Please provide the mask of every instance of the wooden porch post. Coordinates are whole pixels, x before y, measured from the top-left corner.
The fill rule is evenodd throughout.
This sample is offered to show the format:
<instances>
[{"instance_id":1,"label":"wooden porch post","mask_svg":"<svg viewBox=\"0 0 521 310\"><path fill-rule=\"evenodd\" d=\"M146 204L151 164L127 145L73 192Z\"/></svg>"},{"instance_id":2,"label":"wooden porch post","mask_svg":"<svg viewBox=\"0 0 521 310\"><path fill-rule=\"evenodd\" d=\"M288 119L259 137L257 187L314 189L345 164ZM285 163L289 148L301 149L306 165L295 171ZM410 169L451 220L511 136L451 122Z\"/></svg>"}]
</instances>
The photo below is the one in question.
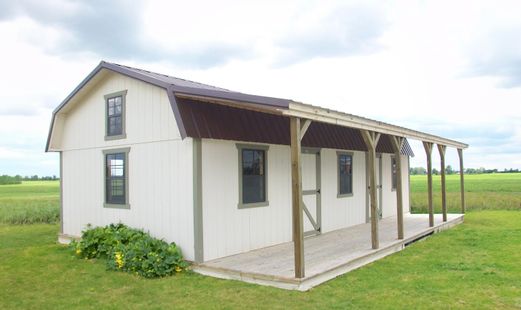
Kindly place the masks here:
<instances>
[{"instance_id":1,"label":"wooden porch post","mask_svg":"<svg viewBox=\"0 0 521 310\"><path fill-rule=\"evenodd\" d=\"M447 216L446 195L446 188L445 167L445 156L446 146L444 145L437 144L438 149L440 156L440 162L441 184L442 204L443 222L447 222Z\"/></svg>"},{"instance_id":2,"label":"wooden porch post","mask_svg":"<svg viewBox=\"0 0 521 310\"><path fill-rule=\"evenodd\" d=\"M391 139L393 146L396 165L396 184L397 206L397 221L398 239L404 239L404 234L403 211L403 197L402 176L401 151L403 144L405 140L403 137L391 136Z\"/></svg>"},{"instance_id":3,"label":"wooden porch post","mask_svg":"<svg viewBox=\"0 0 521 310\"><path fill-rule=\"evenodd\" d=\"M301 161L301 133L300 118L292 117L290 119L291 155L292 192L292 227L294 247L294 256L295 278L304 278L305 274L304 247L303 232L303 219L302 196L302 184Z\"/></svg>"},{"instance_id":4,"label":"wooden porch post","mask_svg":"<svg viewBox=\"0 0 521 310\"><path fill-rule=\"evenodd\" d=\"M378 224L378 220L376 184L376 171L375 167L376 161L376 147L381 134L375 132L364 130L360 130L361 133L367 147L368 151L369 178L370 180L369 184L370 190L370 199L371 221L371 240L373 249L379 249Z\"/></svg>"},{"instance_id":5,"label":"wooden porch post","mask_svg":"<svg viewBox=\"0 0 521 310\"><path fill-rule=\"evenodd\" d=\"M460 181L461 201L461 211L464 215L466 207L465 204L464 183L464 175L463 156L463 149L459 148L458 149L459 162L460 170Z\"/></svg>"},{"instance_id":6,"label":"wooden porch post","mask_svg":"<svg viewBox=\"0 0 521 310\"><path fill-rule=\"evenodd\" d=\"M427 159L427 167L428 189L428 202L429 222L429 226L432 227L434 226L434 222L433 201L432 178L432 151L433 143L423 141L423 145L426 153Z\"/></svg>"}]
</instances>

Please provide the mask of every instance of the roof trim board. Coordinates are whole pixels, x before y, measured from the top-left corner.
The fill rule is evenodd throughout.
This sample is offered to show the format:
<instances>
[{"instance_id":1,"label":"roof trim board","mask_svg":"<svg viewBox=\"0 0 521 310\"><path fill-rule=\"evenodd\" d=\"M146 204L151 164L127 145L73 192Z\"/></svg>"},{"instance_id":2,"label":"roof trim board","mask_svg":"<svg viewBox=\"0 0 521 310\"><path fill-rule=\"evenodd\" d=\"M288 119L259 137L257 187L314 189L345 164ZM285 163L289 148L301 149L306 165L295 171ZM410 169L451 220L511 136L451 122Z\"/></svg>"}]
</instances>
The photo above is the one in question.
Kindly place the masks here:
<instances>
[{"instance_id":1,"label":"roof trim board","mask_svg":"<svg viewBox=\"0 0 521 310\"><path fill-rule=\"evenodd\" d=\"M322 108L307 104L296 102L291 102L287 110L280 110L283 115L303 118L341 126L373 131L390 135L416 139L423 141L464 149L468 148L468 144L430 134L378 121L354 115Z\"/></svg>"}]
</instances>

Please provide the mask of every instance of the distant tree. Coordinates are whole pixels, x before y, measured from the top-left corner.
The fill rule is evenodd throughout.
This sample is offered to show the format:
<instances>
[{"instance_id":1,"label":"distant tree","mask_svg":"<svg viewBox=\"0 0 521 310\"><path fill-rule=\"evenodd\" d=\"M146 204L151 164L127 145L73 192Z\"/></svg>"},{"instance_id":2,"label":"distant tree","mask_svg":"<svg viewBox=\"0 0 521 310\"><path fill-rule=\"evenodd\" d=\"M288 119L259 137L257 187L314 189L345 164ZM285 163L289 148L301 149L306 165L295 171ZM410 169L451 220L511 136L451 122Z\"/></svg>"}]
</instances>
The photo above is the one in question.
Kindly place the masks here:
<instances>
[{"instance_id":1,"label":"distant tree","mask_svg":"<svg viewBox=\"0 0 521 310\"><path fill-rule=\"evenodd\" d=\"M38 180L39 179L38 175L33 175L33 177L32 175L30 179L33 180Z\"/></svg>"},{"instance_id":2,"label":"distant tree","mask_svg":"<svg viewBox=\"0 0 521 310\"><path fill-rule=\"evenodd\" d=\"M434 169L433 167L432 172L434 175L438 175L439 173L439 172L435 167Z\"/></svg>"},{"instance_id":3,"label":"distant tree","mask_svg":"<svg viewBox=\"0 0 521 310\"><path fill-rule=\"evenodd\" d=\"M446 174L450 174L448 175L454 174L454 171L451 165L447 165L445 169Z\"/></svg>"}]
</instances>

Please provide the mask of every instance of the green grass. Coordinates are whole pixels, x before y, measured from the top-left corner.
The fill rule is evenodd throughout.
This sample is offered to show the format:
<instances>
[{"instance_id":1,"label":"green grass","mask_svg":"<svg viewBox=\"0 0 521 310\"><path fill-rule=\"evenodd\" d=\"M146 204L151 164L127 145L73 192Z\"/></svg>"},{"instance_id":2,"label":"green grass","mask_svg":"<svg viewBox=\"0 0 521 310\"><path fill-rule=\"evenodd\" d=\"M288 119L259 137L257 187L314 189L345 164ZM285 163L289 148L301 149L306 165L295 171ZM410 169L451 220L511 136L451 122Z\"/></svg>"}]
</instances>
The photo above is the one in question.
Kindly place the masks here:
<instances>
[{"instance_id":1,"label":"green grass","mask_svg":"<svg viewBox=\"0 0 521 310\"><path fill-rule=\"evenodd\" d=\"M54 223L59 221L59 181L25 181L21 184L11 185L0 185L0 223L19 224L44 223Z\"/></svg>"},{"instance_id":2,"label":"green grass","mask_svg":"<svg viewBox=\"0 0 521 310\"><path fill-rule=\"evenodd\" d=\"M215 308L219 309L252 308L296 308L300 309L391 308L414 309L419 308L510 309L521 308L521 214L520 210L521 174L498 174L494 175L466 175L466 193L469 212L463 224L414 244L402 251L323 284L307 292L295 292L232 281L221 280L186 272L172 277L151 280L124 273L107 271L104 261L79 260L65 247L57 244L56 239L59 227L55 224L14 225L5 223L51 222L58 219L59 182L25 182L20 185L0 185L0 309L36 308L41 309L100 308L118 309L125 308ZM411 180L412 204L415 212L427 207L426 182L425 176L413 176ZM448 176L447 183L449 210L459 212L459 176ZM435 193L439 193L439 179L435 179ZM439 207L439 196L435 196L435 201Z\"/></svg>"},{"instance_id":3,"label":"green grass","mask_svg":"<svg viewBox=\"0 0 521 310\"><path fill-rule=\"evenodd\" d=\"M215 308L220 309L243 308L287 309L352 308L401 308L405 309L426 308L435 309L456 308L479 309L490 308L513 309L521 306L521 212L511 211L482 211L468 213L464 224L414 244L403 251L356 270L303 293L247 284L242 282L221 280L190 273L181 274L163 279L150 280L123 273L106 271L104 262L80 260L76 258L63 246L56 244L57 225L36 224L19 226L11 225L0 226L0 309L38 308L45 309L68 308L184 308Z\"/></svg>"},{"instance_id":4,"label":"green grass","mask_svg":"<svg viewBox=\"0 0 521 310\"><path fill-rule=\"evenodd\" d=\"M521 173L503 173L500 174L465 175L465 195L467 210L488 210L492 209L511 210L521 210ZM428 208L427 187L427 176L415 175L411 177L411 208L414 213L426 213ZM460 187L460 182L459 175L448 175L446 178L447 206L449 212L460 212L461 208ZM435 212L441 212L441 183L440 176L433 176L433 197Z\"/></svg>"}]
</instances>

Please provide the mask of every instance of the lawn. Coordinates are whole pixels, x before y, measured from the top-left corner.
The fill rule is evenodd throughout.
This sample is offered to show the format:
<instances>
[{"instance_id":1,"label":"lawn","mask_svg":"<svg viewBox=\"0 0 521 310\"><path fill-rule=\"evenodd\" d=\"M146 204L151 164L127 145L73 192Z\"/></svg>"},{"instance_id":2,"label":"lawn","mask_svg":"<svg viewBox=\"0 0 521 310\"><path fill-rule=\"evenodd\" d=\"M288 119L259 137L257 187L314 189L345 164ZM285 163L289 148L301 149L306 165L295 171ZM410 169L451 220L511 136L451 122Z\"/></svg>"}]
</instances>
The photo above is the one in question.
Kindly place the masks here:
<instances>
[{"instance_id":1,"label":"lawn","mask_svg":"<svg viewBox=\"0 0 521 310\"><path fill-rule=\"evenodd\" d=\"M521 210L521 173L504 173L499 174L485 174L465 175L465 194L467 210L488 210L492 209L505 210ZM414 213L427 213L428 208L427 187L427 177L423 175L415 175L411 177L411 208ZM446 181L447 205L449 213L456 213L461 211L460 184L459 175L447 175ZM435 212L441 213L441 183L440 176L433 176L433 196Z\"/></svg>"},{"instance_id":2,"label":"lawn","mask_svg":"<svg viewBox=\"0 0 521 310\"><path fill-rule=\"evenodd\" d=\"M19 224L42 223L53 223L59 221L59 181L25 181L18 185L0 185L0 223Z\"/></svg>"},{"instance_id":3,"label":"lawn","mask_svg":"<svg viewBox=\"0 0 521 310\"><path fill-rule=\"evenodd\" d=\"M403 251L337 278L304 293L211 278L189 273L156 280L148 280L124 273L105 271L105 262L78 260L63 246L56 244L57 225L41 224L16 226L12 225L0 225L0 308L41 308L48 309L78 307L91 308L258 308L402 308L500 308L504 309L521 307L521 211L482 211L469 213L464 224L414 244Z\"/></svg>"},{"instance_id":4,"label":"lawn","mask_svg":"<svg viewBox=\"0 0 521 310\"><path fill-rule=\"evenodd\" d=\"M307 292L296 292L238 282L215 279L188 272L161 279L149 280L125 273L107 271L103 261L88 261L75 258L67 248L56 243L59 224L40 224L22 225L0 224L0 309L39 308L45 309L68 308L215 308L219 309L242 308L298 308L306 309L329 308L431 308L463 308L470 309L493 308L510 309L521 308L521 213L519 209L518 202L521 183L518 176L505 175L505 179L495 179L496 176L467 176L467 196L495 191L507 198L505 204L498 207L492 199L485 206L493 210L484 210L478 205L469 204L470 212L466 215L464 224L430 237L424 241L415 243L402 251L318 286ZM0 214L9 219L7 200L15 207L23 208L24 202L32 202L33 207L58 205L58 183L29 182L13 187L0 187ZM415 195L425 194L422 184L426 180L414 176L410 183ZM448 194L457 194L459 187L457 179L450 176L448 182ZM459 200L454 197L455 209ZM483 199L489 199L486 193ZM510 210L494 210L499 208Z\"/></svg>"}]
</instances>

